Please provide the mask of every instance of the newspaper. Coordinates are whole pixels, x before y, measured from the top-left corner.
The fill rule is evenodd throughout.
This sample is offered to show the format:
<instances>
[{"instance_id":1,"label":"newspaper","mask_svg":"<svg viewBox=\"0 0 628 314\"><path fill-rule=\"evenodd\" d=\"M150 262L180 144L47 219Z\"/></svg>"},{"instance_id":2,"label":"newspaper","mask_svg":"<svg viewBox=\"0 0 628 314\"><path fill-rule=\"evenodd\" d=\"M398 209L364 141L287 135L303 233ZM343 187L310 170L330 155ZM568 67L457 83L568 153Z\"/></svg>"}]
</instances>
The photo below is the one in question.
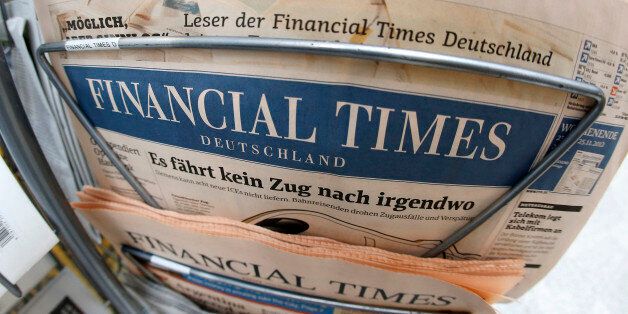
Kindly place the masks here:
<instances>
[{"instance_id":1,"label":"newspaper","mask_svg":"<svg viewBox=\"0 0 628 314\"><path fill-rule=\"evenodd\" d=\"M136 213L113 210L79 210L120 249L120 244L128 244L180 264L189 265L201 271L220 275L255 284L317 297L367 305L414 310L484 313L495 313L491 306L478 295L463 287L426 275L402 273L336 259L292 253L250 238L246 239L227 236L208 236L194 227L186 228L171 222L160 222ZM280 305L285 310L278 313L293 312L304 313L333 312L335 306L323 306L299 299L297 295L288 294L283 298L277 298L266 304L258 301L268 301L273 295L255 292L232 283L214 281L212 296L220 295L218 302L237 302L235 306L251 308L251 299L258 299L257 310ZM193 295L195 301L210 307L208 292L201 288L189 289L195 286L212 284L207 281L195 280L194 276L187 276L190 283L180 286L170 280L165 281L184 295ZM170 266L183 271L187 266L169 264ZM256 313L240 308L241 313ZM224 313L228 310L223 307L219 312Z\"/></svg>"},{"instance_id":2,"label":"newspaper","mask_svg":"<svg viewBox=\"0 0 628 314\"><path fill-rule=\"evenodd\" d=\"M591 100L576 95L480 75L374 61L284 53L189 49L118 50L57 53L51 56L57 72L125 164L164 208L186 213L224 216L287 232L331 237L340 241L418 255L437 244L507 190L567 134L591 106ZM585 223L628 151L623 131L628 117L626 89L628 77L628 5L622 1L483 1L477 0L433 1L295 1L251 0L229 1L66 1L38 1L38 16L47 42L92 38L92 47L117 45L116 37L169 36L252 36L326 40L434 52L506 64L595 84L604 90L608 103L601 117L552 168L485 224L449 249L444 257L470 259L524 258L527 263L525 279L508 294L518 298L551 269ZM82 129L76 128L82 147L98 185L132 197L136 194ZM68 51L89 48L68 43Z\"/></svg>"},{"instance_id":3,"label":"newspaper","mask_svg":"<svg viewBox=\"0 0 628 314\"><path fill-rule=\"evenodd\" d=\"M329 313L340 314L363 313L377 313L376 308L370 311L363 309L348 309L331 305L323 305L285 297L279 297L245 289L235 289L230 285L191 275L182 276L154 268L151 268L166 284L207 308L220 313L248 313L253 314L276 313ZM478 312L494 313L489 307L472 309Z\"/></svg>"}]
</instances>

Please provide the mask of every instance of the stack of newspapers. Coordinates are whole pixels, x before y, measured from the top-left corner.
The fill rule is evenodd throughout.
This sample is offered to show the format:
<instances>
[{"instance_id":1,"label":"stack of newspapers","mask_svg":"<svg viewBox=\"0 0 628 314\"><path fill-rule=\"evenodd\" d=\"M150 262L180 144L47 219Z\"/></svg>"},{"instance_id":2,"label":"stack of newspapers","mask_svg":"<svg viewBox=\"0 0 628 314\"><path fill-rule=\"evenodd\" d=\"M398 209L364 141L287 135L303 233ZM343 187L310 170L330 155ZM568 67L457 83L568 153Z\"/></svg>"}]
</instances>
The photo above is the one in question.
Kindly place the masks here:
<instances>
[{"instance_id":1,"label":"stack of newspapers","mask_svg":"<svg viewBox=\"0 0 628 314\"><path fill-rule=\"evenodd\" d=\"M73 206L125 256L130 273L145 275L191 299L203 310L259 313L406 310L491 312L490 302L506 302L524 294L552 268L586 222L628 152L624 128L628 120L628 52L627 3L619 1L549 0L480 2L463 0L284 1L274 0L87 1L49 0L37 2L37 15L45 42L65 41L65 51L48 54L56 73L119 158L162 208L148 207L71 113L57 116L70 129L62 135L74 153L70 161L80 183L97 187L84 187ZM362 59L276 51L176 48L125 49L117 44L124 38L199 36L300 39L397 48L482 60L532 70L596 85L605 93L605 108L601 116L549 169L487 221L434 258L419 258L467 223L519 181L570 133L595 103L585 96L481 74Z\"/></svg>"},{"instance_id":2,"label":"stack of newspapers","mask_svg":"<svg viewBox=\"0 0 628 314\"><path fill-rule=\"evenodd\" d=\"M356 246L321 237L286 234L272 231L265 228L221 217L190 215L156 209L135 200L124 197L110 191L86 187L79 195L80 201L72 204L123 251L140 258L151 266L169 272L157 272L170 285L195 300L217 306L210 301L218 295L249 288L230 283L198 281L195 285L181 283L199 274L204 280L207 272L261 284L266 286L335 299L371 305L385 305L401 308L446 309L457 311L473 310L484 311L491 308L486 303L498 300L522 278L523 261L519 259L454 261L437 258L419 258L366 246ZM278 298L272 293L265 292L266 296L256 296L251 301ZM287 304L295 301L283 296L282 300ZM299 304L296 312L302 312L306 306ZM238 293L230 298L246 297ZM271 301L267 306L282 305ZM326 305L310 301L319 307Z\"/></svg>"}]
</instances>

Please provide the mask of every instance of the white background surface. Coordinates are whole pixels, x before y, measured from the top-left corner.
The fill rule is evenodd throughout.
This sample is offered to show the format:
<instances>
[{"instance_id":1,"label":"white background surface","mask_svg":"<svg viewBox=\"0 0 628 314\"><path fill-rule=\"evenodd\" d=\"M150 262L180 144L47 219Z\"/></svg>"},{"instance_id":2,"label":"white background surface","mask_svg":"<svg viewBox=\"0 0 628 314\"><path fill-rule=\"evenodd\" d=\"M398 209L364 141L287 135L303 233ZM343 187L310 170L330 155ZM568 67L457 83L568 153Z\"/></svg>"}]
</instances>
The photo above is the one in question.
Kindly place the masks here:
<instances>
[{"instance_id":1,"label":"white background surface","mask_svg":"<svg viewBox=\"0 0 628 314\"><path fill-rule=\"evenodd\" d=\"M558 263L544 279L519 299L509 304L502 304L495 306L500 313L628 313L628 160L625 160L593 214L572 245Z\"/></svg>"},{"instance_id":2,"label":"white background surface","mask_svg":"<svg viewBox=\"0 0 628 314\"><path fill-rule=\"evenodd\" d=\"M13 239L0 248L0 271L10 282L15 283L51 249L58 241L56 236L41 216L23 190L2 158L0 158L0 215L3 219L3 224L11 229L13 234ZM0 297L7 290L0 285Z\"/></svg>"}]
</instances>

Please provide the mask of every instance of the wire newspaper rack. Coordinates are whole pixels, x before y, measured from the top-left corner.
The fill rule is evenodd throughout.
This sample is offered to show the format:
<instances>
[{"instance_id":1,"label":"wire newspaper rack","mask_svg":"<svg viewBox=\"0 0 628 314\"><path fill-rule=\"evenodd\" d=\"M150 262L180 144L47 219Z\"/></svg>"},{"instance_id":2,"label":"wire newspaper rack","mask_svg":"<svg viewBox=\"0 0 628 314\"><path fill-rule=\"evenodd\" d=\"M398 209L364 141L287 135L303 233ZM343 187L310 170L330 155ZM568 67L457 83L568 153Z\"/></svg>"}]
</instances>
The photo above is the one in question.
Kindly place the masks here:
<instances>
[{"instance_id":1,"label":"wire newspaper rack","mask_svg":"<svg viewBox=\"0 0 628 314\"><path fill-rule=\"evenodd\" d=\"M512 66L453 56L402 49L334 42L271 38L241 37L146 37L142 38L113 38L74 40L43 44L37 49L36 59L73 113L112 163L146 203L157 208L161 207L123 164L57 76L46 56L47 53L74 51L129 49L179 49L184 48L248 50L310 54L362 59L469 72L555 89L592 98L595 103L574 129L551 151L514 185L465 225L444 239L441 244L427 251L422 257L434 257L460 240L491 217L538 178L558 160L598 118L605 106L605 96L600 88L586 83ZM0 68L1 81L0 88L0 128L10 153L41 208L70 252L76 257L76 263L92 283L111 303L119 312L126 313L142 312L141 307L124 289L100 258L88 236L70 207L54 177L31 130L5 62ZM410 311L383 308L332 301L335 306L343 308L392 313L406 313ZM330 300L310 296L306 298L326 303ZM295 294L296 299L304 297Z\"/></svg>"}]
</instances>

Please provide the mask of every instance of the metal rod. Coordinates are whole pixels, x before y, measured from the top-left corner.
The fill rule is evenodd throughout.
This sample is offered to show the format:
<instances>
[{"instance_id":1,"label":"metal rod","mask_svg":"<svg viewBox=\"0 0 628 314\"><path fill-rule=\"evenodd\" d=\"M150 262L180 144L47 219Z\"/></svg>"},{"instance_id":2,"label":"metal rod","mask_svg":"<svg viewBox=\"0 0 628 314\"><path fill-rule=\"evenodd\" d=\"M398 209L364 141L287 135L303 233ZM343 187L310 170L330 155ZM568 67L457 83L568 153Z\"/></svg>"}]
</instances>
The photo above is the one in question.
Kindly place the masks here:
<instances>
[{"instance_id":1,"label":"metal rod","mask_svg":"<svg viewBox=\"0 0 628 314\"><path fill-rule=\"evenodd\" d=\"M118 44L100 50L127 49L199 48L212 49L230 49L302 53L344 57L398 63L476 73L555 89L592 98L595 102L592 108L579 123L555 149L550 152L518 182L505 193L466 224L444 239L441 244L426 252L422 257L435 257L467 235L491 217L539 177L560 158L594 122L604 109L605 97L601 89L593 85L565 78L516 67L472 59L425 52L393 48L332 42L271 38L229 37L144 37L142 38L124 38L114 39ZM66 51L66 42L56 42L40 45L37 54L42 66L62 95L80 111L74 100L69 95L44 57L44 53ZM91 40L71 40L71 44L89 44ZM97 132L91 122L83 125L90 131ZM113 160L118 158L114 154L111 158L114 165L122 164ZM136 179L131 176L130 183Z\"/></svg>"},{"instance_id":2,"label":"metal rod","mask_svg":"<svg viewBox=\"0 0 628 314\"><path fill-rule=\"evenodd\" d=\"M47 217L68 250L75 258L76 264L97 290L111 302L115 309L122 313L136 313L141 312L141 308L130 296L109 270L93 245L89 242L89 237L81 225L65 197L53 174L35 137L21 103L5 58L4 52L0 50L0 131L9 153L14 161L42 211Z\"/></svg>"},{"instance_id":3,"label":"metal rod","mask_svg":"<svg viewBox=\"0 0 628 314\"><path fill-rule=\"evenodd\" d=\"M22 296L22 292L20 288L15 284L11 283L7 278L0 273L0 285L1 285L6 288L9 292L17 298L21 298Z\"/></svg>"},{"instance_id":4,"label":"metal rod","mask_svg":"<svg viewBox=\"0 0 628 314\"><path fill-rule=\"evenodd\" d=\"M64 88L58 76L55 74L53 69L43 53L37 53L37 61L58 91L60 95L95 142L102 150L115 167L127 181L131 186L147 204L155 208L161 208L160 206L152 196L142 185L139 181L126 167L106 141L90 120L81 109L76 101L70 94L68 90ZM38 49L40 52L41 46Z\"/></svg>"},{"instance_id":5,"label":"metal rod","mask_svg":"<svg viewBox=\"0 0 628 314\"><path fill-rule=\"evenodd\" d=\"M334 56L390 62L469 72L498 77L562 90L587 96L600 101L604 97L602 91L596 86L561 77L516 67L478 60L433 53L386 47L333 42L274 38L232 37L203 36L201 37L157 37L119 38L116 47L101 50L130 49L198 48L205 49L231 49L279 52L291 52ZM44 44L39 47L38 54L67 51L65 47L67 42L79 43L91 41L89 40L71 40Z\"/></svg>"}]
</instances>

